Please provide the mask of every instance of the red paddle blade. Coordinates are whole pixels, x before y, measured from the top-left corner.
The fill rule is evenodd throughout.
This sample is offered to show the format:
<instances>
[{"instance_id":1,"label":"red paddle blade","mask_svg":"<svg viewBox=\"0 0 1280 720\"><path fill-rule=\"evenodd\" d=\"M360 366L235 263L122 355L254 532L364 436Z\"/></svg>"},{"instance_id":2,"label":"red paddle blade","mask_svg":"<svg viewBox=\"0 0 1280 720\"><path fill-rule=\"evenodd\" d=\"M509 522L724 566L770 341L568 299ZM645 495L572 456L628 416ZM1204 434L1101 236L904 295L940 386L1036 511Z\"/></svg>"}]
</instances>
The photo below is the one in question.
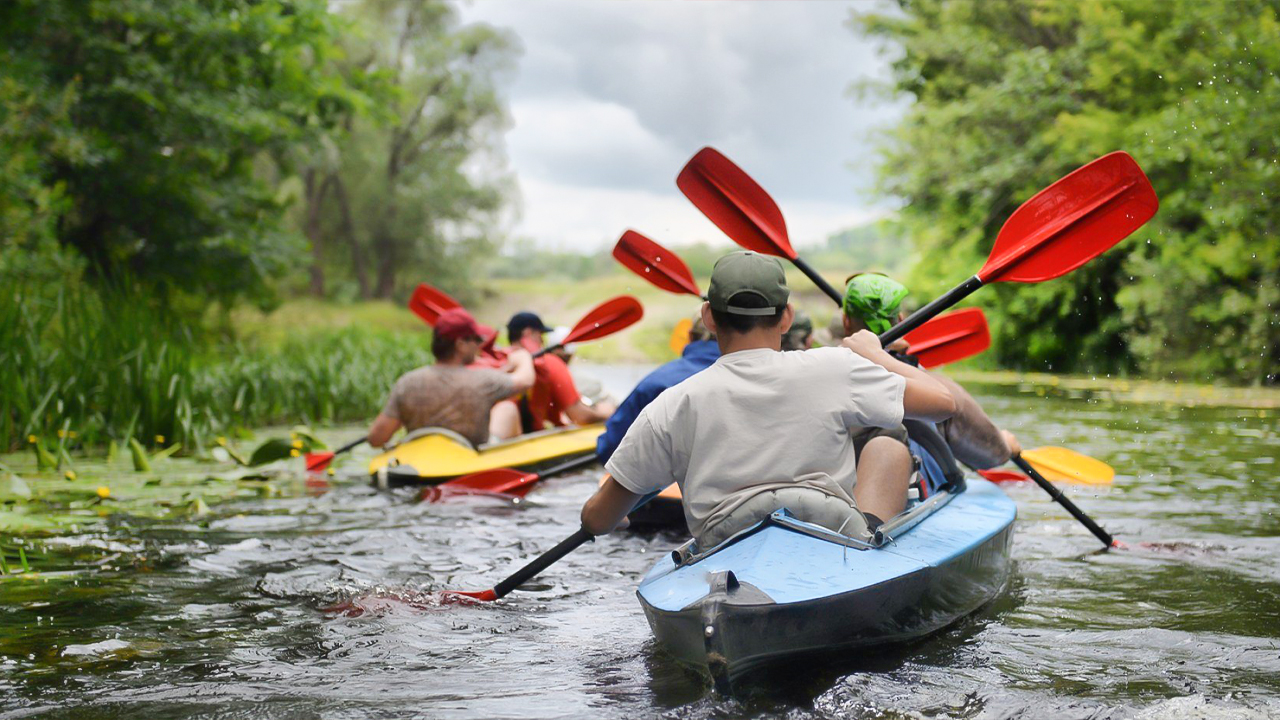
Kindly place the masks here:
<instances>
[{"instance_id":1,"label":"red paddle blade","mask_svg":"<svg viewBox=\"0 0 1280 720\"><path fill-rule=\"evenodd\" d=\"M442 483L438 488L450 492L469 491L486 494L501 494L517 496L525 496L539 479L539 475L505 468L500 469L478 472Z\"/></svg>"},{"instance_id":2,"label":"red paddle blade","mask_svg":"<svg viewBox=\"0 0 1280 720\"><path fill-rule=\"evenodd\" d=\"M704 147L690 160L677 177L676 185L700 211L736 243L743 247L760 253L779 256L793 260L798 256L790 244L783 216L777 205L764 189L729 159L711 147Z\"/></svg>"},{"instance_id":3,"label":"red paddle blade","mask_svg":"<svg viewBox=\"0 0 1280 720\"><path fill-rule=\"evenodd\" d=\"M593 309L578 322L561 343L566 344L598 339L616 333L637 322L643 317L643 308L638 300L630 296L619 296L604 302Z\"/></svg>"},{"instance_id":4,"label":"red paddle blade","mask_svg":"<svg viewBox=\"0 0 1280 720\"><path fill-rule=\"evenodd\" d=\"M978 474L982 477L994 483L1031 482L1029 477L1019 472L1006 470L977 470Z\"/></svg>"},{"instance_id":5,"label":"red paddle blade","mask_svg":"<svg viewBox=\"0 0 1280 720\"><path fill-rule=\"evenodd\" d=\"M659 288L674 293L701 296L701 292L689 269L678 256L642 234L633 230L626 230L613 250L613 257L626 267Z\"/></svg>"},{"instance_id":6,"label":"red paddle blade","mask_svg":"<svg viewBox=\"0 0 1280 720\"><path fill-rule=\"evenodd\" d=\"M335 452L319 452L315 453L307 453L304 458L306 466L306 470L310 472L322 472L329 464L335 455Z\"/></svg>"},{"instance_id":7,"label":"red paddle blade","mask_svg":"<svg viewBox=\"0 0 1280 720\"><path fill-rule=\"evenodd\" d=\"M445 293L423 282L416 288L409 301L408 308L433 327L441 314L447 310L461 307L460 303Z\"/></svg>"},{"instance_id":8,"label":"red paddle blade","mask_svg":"<svg viewBox=\"0 0 1280 720\"><path fill-rule=\"evenodd\" d=\"M991 344L989 328L983 312L980 308L966 308L939 316L910 332L904 338L909 344L909 353L916 356L922 366L932 368L976 355L986 350Z\"/></svg>"},{"instance_id":9,"label":"red paddle blade","mask_svg":"<svg viewBox=\"0 0 1280 720\"><path fill-rule=\"evenodd\" d=\"M468 598L485 602L496 601L498 598L494 590L490 589L483 591L441 591L441 595L445 598Z\"/></svg>"},{"instance_id":10,"label":"red paddle blade","mask_svg":"<svg viewBox=\"0 0 1280 720\"><path fill-rule=\"evenodd\" d=\"M1132 157L1123 152L1112 152L1074 171L1038 193L1018 208L1007 220L998 235L990 256L977 276L984 282L1040 282L1061 276L1081 266L1131 234L1154 215L1158 207L1158 199L1148 179Z\"/></svg>"}]
</instances>

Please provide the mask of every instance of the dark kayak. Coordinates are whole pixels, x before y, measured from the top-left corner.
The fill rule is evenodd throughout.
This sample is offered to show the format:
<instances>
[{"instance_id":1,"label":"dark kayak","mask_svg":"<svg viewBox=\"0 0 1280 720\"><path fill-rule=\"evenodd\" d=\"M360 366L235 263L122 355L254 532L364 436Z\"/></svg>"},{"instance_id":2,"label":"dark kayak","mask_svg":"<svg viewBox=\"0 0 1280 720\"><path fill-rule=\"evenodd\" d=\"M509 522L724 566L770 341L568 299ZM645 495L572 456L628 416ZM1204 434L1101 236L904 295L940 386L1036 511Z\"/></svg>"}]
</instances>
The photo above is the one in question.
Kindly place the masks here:
<instances>
[{"instance_id":1,"label":"dark kayak","mask_svg":"<svg viewBox=\"0 0 1280 720\"><path fill-rule=\"evenodd\" d=\"M994 485L983 480L970 480L966 491L956 494L940 492L886 523L871 542L863 542L796 519L784 510L716 547L693 555L689 544L661 559L639 584L638 596L657 640L680 661L707 669L720 689L727 692L746 673L799 655L911 640L938 631L998 596L1008 581L1015 504Z\"/></svg>"}]
</instances>

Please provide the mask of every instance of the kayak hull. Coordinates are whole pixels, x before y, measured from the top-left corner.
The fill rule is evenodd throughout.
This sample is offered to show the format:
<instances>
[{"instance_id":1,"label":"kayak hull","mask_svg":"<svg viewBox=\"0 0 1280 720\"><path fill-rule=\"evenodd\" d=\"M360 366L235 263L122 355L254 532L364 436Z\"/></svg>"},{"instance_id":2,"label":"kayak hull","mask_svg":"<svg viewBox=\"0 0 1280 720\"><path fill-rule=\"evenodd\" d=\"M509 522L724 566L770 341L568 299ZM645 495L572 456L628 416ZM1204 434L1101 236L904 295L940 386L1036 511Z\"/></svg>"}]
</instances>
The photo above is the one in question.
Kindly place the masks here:
<instances>
[{"instance_id":1,"label":"kayak hull","mask_svg":"<svg viewBox=\"0 0 1280 720\"><path fill-rule=\"evenodd\" d=\"M893 541L874 549L849 547L769 522L682 567L671 557L660 561L643 581L637 594L656 639L675 659L708 670L721 690L727 691L746 674L797 656L853 650L874 645L909 641L937 632L991 601L1007 586L1015 506L997 488L980 480Z\"/></svg>"},{"instance_id":2,"label":"kayak hull","mask_svg":"<svg viewBox=\"0 0 1280 720\"><path fill-rule=\"evenodd\" d=\"M511 468L534 471L556 463L594 453L598 436L603 430L603 424L569 426L523 435L513 439L476 448L455 433L438 428L426 428L415 431L395 446L376 456L370 462L369 471L374 484L380 487L437 484L459 476L500 468Z\"/></svg>"}]
</instances>

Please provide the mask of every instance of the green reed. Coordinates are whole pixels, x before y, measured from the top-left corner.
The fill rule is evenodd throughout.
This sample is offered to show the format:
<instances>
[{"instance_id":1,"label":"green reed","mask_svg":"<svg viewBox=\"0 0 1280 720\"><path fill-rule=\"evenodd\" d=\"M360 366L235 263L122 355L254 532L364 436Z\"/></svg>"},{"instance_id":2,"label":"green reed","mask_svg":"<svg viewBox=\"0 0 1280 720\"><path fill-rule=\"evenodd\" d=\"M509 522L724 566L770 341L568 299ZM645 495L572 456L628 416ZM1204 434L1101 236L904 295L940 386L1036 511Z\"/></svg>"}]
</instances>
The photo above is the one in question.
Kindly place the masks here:
<instances>
[{"instance_id":1,"label":"green reed","mask_svg":"<svg viewBox=\"0 0 1280 720\"><path fill-rule=\"evenodd\" d=\"M251 347L217 341L199 325L184 320L155 297L140 290L119 287L102 290L77 283L52 291L28 291L20 287L0 289L0 451L25 447L32 436L54 451L136 439L149 446L181 442L187 451L209 446L215 437L253 426L300 422L317 423L355 420L375 415L390 384L401 373L427 361L427 334L400 334L356 328L337 330L302 329L277 348Z\"/></svg>"}]
</instances>

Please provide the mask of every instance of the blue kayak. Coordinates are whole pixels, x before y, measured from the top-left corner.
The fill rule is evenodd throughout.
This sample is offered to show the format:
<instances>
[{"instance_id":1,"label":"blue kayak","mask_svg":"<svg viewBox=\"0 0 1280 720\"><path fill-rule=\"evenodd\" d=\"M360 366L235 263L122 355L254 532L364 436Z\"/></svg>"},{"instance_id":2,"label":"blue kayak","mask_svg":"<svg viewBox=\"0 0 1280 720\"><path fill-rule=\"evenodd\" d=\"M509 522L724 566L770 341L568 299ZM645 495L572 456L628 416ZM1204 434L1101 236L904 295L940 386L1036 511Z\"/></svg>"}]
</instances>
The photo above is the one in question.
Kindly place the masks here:
<instances>
[{"instance_id":1,"label":"blue kayak","mask_svg":"<svg viewBox=\"0 0 1280 720\"><path fill-rule=\"evenodd\" d=\"M939 492L887 522L870 542L850 537L795 519L784 509L717 546L700 552L689 543L660 560L639 584L638 596L657 640L680 661L708 669L720 690L728 691L744 673L799 655L911 640L938 631L997 597L1007 584L1015 505L999 488L984 480L971 480L961 493Z\"/></svg>"}]
</instances>

